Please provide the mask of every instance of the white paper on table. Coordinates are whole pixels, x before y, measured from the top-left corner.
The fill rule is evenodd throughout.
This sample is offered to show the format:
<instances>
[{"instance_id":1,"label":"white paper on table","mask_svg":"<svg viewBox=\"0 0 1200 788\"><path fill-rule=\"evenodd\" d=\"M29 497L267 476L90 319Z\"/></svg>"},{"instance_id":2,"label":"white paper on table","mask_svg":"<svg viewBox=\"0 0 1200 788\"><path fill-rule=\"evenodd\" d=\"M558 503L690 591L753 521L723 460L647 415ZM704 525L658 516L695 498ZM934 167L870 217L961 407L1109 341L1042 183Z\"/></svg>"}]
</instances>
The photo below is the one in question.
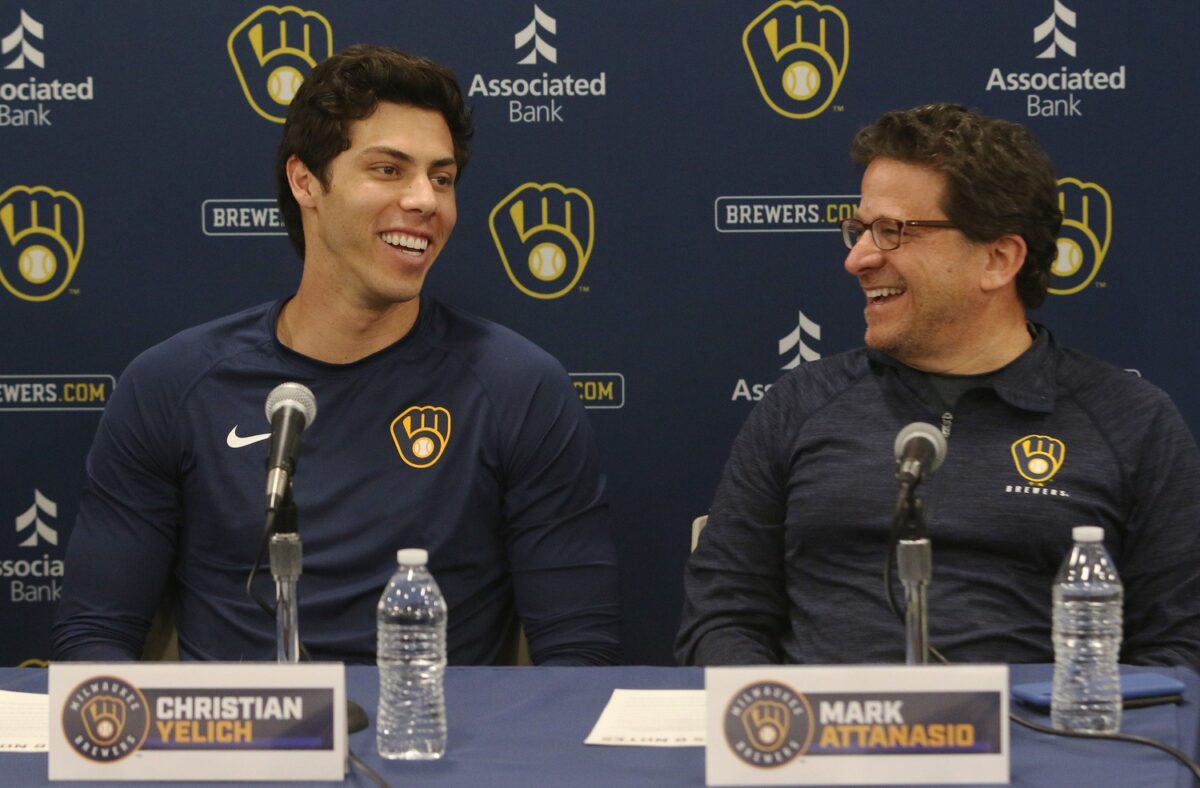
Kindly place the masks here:
<instances>
[{"instance_id":1,"label":"white paper on table","mask_svg":"<svg viewBox=\"0 0 1200 788\"><path fill-rule=\"evenodd\" d=\"M5 691L0 690L0 752L46 752L48 748L48 698L47 694Z\"/></svg>"},{"instance_id":2,"label":"white paper on table","mask_svg":"<svg viewBox=\"0 0 1200 788\"><path fill-rule=\"evenodd\" d=\"M637 690L615 689L595 725L583 743L596 745L677 747L682 746L704 746L706 734L705 690Z\"/></svg>"}]
</instances>

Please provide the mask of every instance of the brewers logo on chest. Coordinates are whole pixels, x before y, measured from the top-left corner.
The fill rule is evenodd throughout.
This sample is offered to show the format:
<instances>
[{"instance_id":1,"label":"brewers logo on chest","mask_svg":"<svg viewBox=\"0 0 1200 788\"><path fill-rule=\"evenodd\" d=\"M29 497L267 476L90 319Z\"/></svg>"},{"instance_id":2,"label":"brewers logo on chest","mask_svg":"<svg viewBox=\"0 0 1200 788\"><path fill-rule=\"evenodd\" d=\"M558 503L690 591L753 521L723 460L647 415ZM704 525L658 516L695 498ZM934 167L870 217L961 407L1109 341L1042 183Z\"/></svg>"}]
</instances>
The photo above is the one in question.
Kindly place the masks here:
<instances>
[{"instance_id":1,"label":"brewers logo on chest","mask_svg":"<svg viewBox=\"0 0 1200 788\"><path fill-rule=\"evenodd\" d=\"M421 469L434 465L441 457L450 439L451 433L451 413L446 408L430 405L414 405L404 411L391 422L391 435L402 460L411 467Z\"/></svg>"}]
</instances>

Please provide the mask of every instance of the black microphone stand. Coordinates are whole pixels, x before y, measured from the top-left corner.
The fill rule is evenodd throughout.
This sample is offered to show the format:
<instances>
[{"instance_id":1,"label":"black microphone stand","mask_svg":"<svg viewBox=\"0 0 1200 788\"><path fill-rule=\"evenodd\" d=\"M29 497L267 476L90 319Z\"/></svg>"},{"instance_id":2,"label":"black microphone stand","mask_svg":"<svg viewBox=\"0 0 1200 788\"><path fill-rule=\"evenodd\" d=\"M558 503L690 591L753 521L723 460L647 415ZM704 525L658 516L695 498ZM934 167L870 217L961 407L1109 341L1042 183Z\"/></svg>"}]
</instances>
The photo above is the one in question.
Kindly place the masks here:
<instances>
[{"instance_id":1,"label":"black microphone stand","mask_svg":"<svg viewBox=\"0 0 1200 788\"><path fill-rule=\"evenodd\" d=\"M277 598L276 613L277 659L279 663L299 663L298 603L297 583L302 570L302 546L297 525L297 511L292 494L292 487L289 480L280 504L274 513L273 533L270 539L269 550L271 569L276 585Z\"/></svg>"},{"instance_id":2,"label":"black microphone stand","mask_svg":"<svg viewBox=\"0 0 1200 788\"><path fill-rule=\"evenodd\" d=\"M905 592L906 665L927 664L929 654L927 592L932 572L931 546L924 517L922 501L914 494L919 480L901 479L891 538L896 545L898 573Z\"/></svg>"}]
</instances>

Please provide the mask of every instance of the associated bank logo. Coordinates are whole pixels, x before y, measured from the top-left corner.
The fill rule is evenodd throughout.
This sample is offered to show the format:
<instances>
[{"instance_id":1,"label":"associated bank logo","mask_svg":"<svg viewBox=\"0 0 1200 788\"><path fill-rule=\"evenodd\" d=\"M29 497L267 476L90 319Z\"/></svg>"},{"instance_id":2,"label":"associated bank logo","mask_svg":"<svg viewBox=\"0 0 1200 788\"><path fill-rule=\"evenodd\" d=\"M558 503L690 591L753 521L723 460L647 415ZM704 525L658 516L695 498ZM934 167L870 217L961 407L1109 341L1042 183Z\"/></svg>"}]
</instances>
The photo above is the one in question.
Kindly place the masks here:
<instances>
[{"instance_id":1,"label":"associated bank logo","mask_svg":"<svg viewBox=\"0 0 1200 788\"><path fill-rule=\"evenodd\" d=\"M846 16L837 7L808 0L778 0L746 26L742 36L743 48L762 97L775 112L794 119L812 118L824 112L837 94L845 75L849 59L849 26Z\"/></svg>"},{"instance_id":2,"label":"associated bank logo","mask_svg":"<svg viewBox=\"0 0 1200 788\"><path fill-rule=\"evenodd\" d=\"M1029 482L1035 485L1042 486L1051 480L1061 468L1064 461L1066 448L1063 441L1046 435L1027 435L1014 442L1010 448L1018 473Z\"/></svg>"},{"instance_id":3,"label":"associated bank logo","mask_svg":"<svg viewBox=\"0 0 1200 788\"><path fill-rule=\"evenodd\" d=\"M821 354L808 343L819 341L821 337L821 326L807 316L802 310L798 310L796 324L788 333L777 341L778 354L785 360L780 369L786 371L797 368L800 364L820 360ZM773 383L754 383L745 378L739 378L735 385L731 400L758 401L762 399Z\"/></svg>"},{"instance_id":4,"label":"associated bank logo","mask_svg":"<svg viewBox=\"0 0 1200 788\"><path fill-rule=\"evenodd\" d=\"M1059 191L1059 207L1063 214L1063 222L1057 242L1057 256L1051 267L1051 281L1048 292L1057 295L1069 295L1079 292L1093 282L1109 249L1112 236L1113 210L1111 197L1104 188L1093 182L1085 182L1072 177L1058 179Z\"/></svg>"},{"instance_id":5,"label":"associated bank logo","mask_svg":"<svg viewBox=\"0 0 1200 788\"><path fill-rule=\"evenodd\" d=\"M70 282L79 263L84 241L84 218L82 206L77 198L68 192L41 186L30 187L17 185L0 194L0 228L4 229L0 242L0 284L13 295L27 301L48 301L60 295Z\"/></svg>"},{"instance_id":6,"label":"associated bank logo","mask_svg":"<svg viewBox=\"0 0 1200 788\"><path fill-rule=\"evenodd\" d=\"M79 81L54 78L47 80L32 75L25 77L15 72L37 69L44 72L46 61L43 49L45 33L44 25L22 9L15 27L0 39L0 57L3 61L5 75L17 78L16 82L2 81L0 87L0 127L53 126L51 115L54 108L50 102L92 100L94 93L94 80L90 75ZM7 22L0 20L0 25L7 26Z\"/></svg>"},{"instance_id":7,"label":"associated bank logo","mask_svg":"<svg viewBox=\"0 0 1200 788\"><path fill-rule=\"evenodd\" d=\"M145 696L138 688L122 679L109 676L99 676L83 682L69 693L62 709L61 723L66 739L78 754L92 761L107 763L118 761L139 750L146 740L150 729L150 715Z\"/></svg>"},{"instance_id":8,"label":"associated bank logo","mask_svg":"<svg viewBox=\"0 0 1200 788\"><path fill-rule=\"evenodd\" d=\"M625 403L625 380L623 374L614 372L578 373L569 373L577 394L586 409L622 409Z\"/></svg>"},{"instance_id":9,"label":"associated bank logo","mask_svg":"<svg viewBox=\"0 0 1200 788\"><path fill-rule=\"evenodd\" d=\"M0 411L102 411L110 398L115 385L115 378L111 375L67 374L48 375L0 375Z\"/></svg>"},{"instance_id":10,"label":"associated bank logo","mask_svg":"<svg viewBox=\"0 0 1200 788\"><path fill-rule=\"evenodd\" d=\"M398 452L405 463L414 468L421 469L434 465L441 457L450 439L451 433L451 414L446 408L428 405L410 406L392 421L390 429L392 437Z\"/></svg>"},{"instance_id":11,"label":"associated bank logo","mask_svg":"<svg viewBox=\"0 0 1200 788\"><path fill-rule=\"evenodd\" d=\"M487 76L478 72L472 77L467 93L468 97L506 98L509 123L542 123L565 122L568 106L578 106L577 98L607 96L607 72L581 74L576 71L559 72L543 71L538 76L530 76L526 69L510 76ZM532 19L526 23L524 16L514 27L522 26L513 39L519 66L542 65L547 68L559 65L560 49L550 41L558 32L558 20L534 4Z\"/></svg>"},{"instance_id":12,"label":"associated bank logo","mask_svg":"<svg viewBox=\"0 0 1200 788\"><path fill-rule=\"evenodd\" d=\"M745 687L734 696L722 717L725 743L737 758L754 767L771 768L782 766L807 752L813 741L816 724L810 702L804 695L779 682L759 682Z\"/></svg>"},{"instance_id":13,"label":"associated bank logo","mask_svg":"<svg viewBox=\"0 0 1200 788\"><path fill-rule=\"evenodd\" d=\"M594 244L595 217L592 199L583 190L554 183L543 184L528 182L517 187L494 207L489 216L489 228L506 271L514 286L531 298L552 299L561 297L577 285L590 259Z\"/></svg>"},{"instance_id":14,"label":"associated bank logo","mask_svg":"<svg viewBox=\"0 0 1200 788\"><path fill-rule=\"evenodd\" d=\"M0 559L0 577L8 582L7 600L13 603L49 603L58 601L61 597L61 579L64 574L64 562L60 559L51 557L51 552L42 552L39 556ZM15 534L18 547L46 550L59 547L58 531L51 523L58 515L58 505L35 488L32 505L15 518Z\"/></svg>"},{"instance_id":15,"label":"associated bank logo","mask_svg":"<svg viewBox=\"0 0 1200 788\"><path fill-rule=\"evenodd\" d=\"M1039 66L1051 66L1050 70L1007 71L998 67L990 68L985 91L997 90L1024 96L1027 117L1082 117L1085 98L1113 91L1124 91L1127 81L1127 70L1125 65L1087 63L1076 65L1078 49L1076 39L1077 13L1058 0L1046 3L1051 13L1040 21L1033 21L1032 40L1036 54L1032 57ZM1060 55L1072 65L1060 65L1055 71L1048 61L1058 59ZM1027 39L1022 48L1028 51Z\"/></svg>"},{"instance_id":16,"label":"associated bank logo","mask_svg":"<svg viewBox=\"0 0 1200 788\"><path fill-rule=\"evenodd\" d=\"M43 515L48 519L57 517L58 511L57 504L35 489L34 494L34 501L30 508L16 518L15 524L18 538L27 532L28 536L18 543L18 547L38 547L41 540L53 546L58 546L58 535L56 530L42 520Z\"/></svg>"},{"instance_id":17,"label":"associated bank logo","mask_svg":"<svg viewBox=\"0 0 1200 788\"><path fill-rule=\"evenodd\" d=\"M795 353L795 356L780 368L784 370L790 370L796 368L802 362L809 362L821 359L821 354L804 343L804 337L819 341L821 337L821 326L808 318L803 312L798 311L798 325L787 335L779 340L778 344L780 356L787 356Z\"/></svg>"},{"instance_id":18,"label":"associated bank logo","mask_svg":"<svg viewBox=\"0 0 1200 788\"><path fill-rule=\"evenodd\" d=\"M263 118L276 123L284 123L288 107L305 77L315 65L333 54L333 40L332 29L327 19L317 12L303 10L291 5L280 7L267 5L258 9L236 26L227 39L227 50L245 97L253 110Z\"/></svg>"},{"instance_id":19,"label":"associated bank logo","mask_svg":"<svg viewBox=\"0 0 1200 788\"><path fill-rule=\"evenodd\" d=\"M775 196L761 195L757 196L719 196L714 203L714 226L719 233L831 232L840 232L840 222L856 214L860 195L809 195Z\"/></svg>"},{"instance_id":20,"label":"associated bank logo","mask_svg":"<svg viewBox=\"0 0 1200 788\"><path fill-rule=\"evenodd\" d=\"M5 70L20 70L25 68L26 63L39 68L45 68L44 54L36 47L31 39L42 40L44 36L44 26L22 9L20 13L20 20L16 28L0 40L0 53L6 58L11 55L15 55L14 59L4 65Z\"/></svg>"},{"instance_id":21,"label":"associated bank logo","mask_svg":"<svg viewBox=\"0 0 1200 788\"><path fill-rule=\"evenodd\" d=\"M286 236L287 232L276 200L269 198L248 198L244 199L207 199L202 202L202 229L205 236Z\"/></svg>"},{"instance_id":22,"label":"associated bank logo","mask_svg":"<svg viewBox=\"0 0 1200 788\"><path fill-rule=\"evenodd\" d=\"M534 16L527 26L514 36L514 48L520 51L532 45L527 54L517 62L522 65L530 65L537 64L539 56L551 63L557 63L557 49L541 37L540 33L544 32L548 35L556 35L557 29L557 23L555 19L544 12L535 4L534 9Z\"/></svg>"},{"instance_id":23,"label":"associated bank logo","mask_svg":"<svg viewBox=\"0 0 1200 788\"><path fill-rule=\"evenodd\" d=\"M1071 39L1065 29L1073 30L1076 26L1076 13L1057 0L1054 0L1054 9L1050 16L1035 28L1033 32L1033 39L1035 44L1049 41L1049 45L1040 53L1036 57L1040 59L1054 59L1059 52L1074 58L1076 54L1075 40Z\"/></svg>"}]
</instances>

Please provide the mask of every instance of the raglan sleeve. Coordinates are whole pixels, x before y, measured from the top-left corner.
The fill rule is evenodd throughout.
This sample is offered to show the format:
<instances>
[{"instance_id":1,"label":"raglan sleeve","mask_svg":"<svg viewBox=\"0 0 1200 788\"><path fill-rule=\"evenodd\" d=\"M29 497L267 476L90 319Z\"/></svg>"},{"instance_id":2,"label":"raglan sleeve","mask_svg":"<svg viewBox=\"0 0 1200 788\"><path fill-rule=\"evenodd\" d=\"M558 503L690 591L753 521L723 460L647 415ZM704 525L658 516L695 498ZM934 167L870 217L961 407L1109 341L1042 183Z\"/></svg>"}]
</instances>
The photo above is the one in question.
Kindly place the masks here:
<instances>
[{"instance_id":1,"label":"raglan sleeve","mask_svg":"<svg viewBox=\"0 0 1200 788\"><path fill-rule=\"evenodd\" d=\"M173 565L181 507L177 471L179 463L178 441L172 434L177 404L154 373L154 365L145 353L127 368L105 409L86 460L85 483L66 553L63 589L53 626L53 654L55 659L100 661L137 659L140 654L146 634Z\"/></svg>"},{"instance_id":2,"label":"raglan sleeve","mask_svg":"<svg viewBox=\"0 0 1200 788\"><path fill-rule=\"evenodd\" d=\"M1117 564L1125 591L1123 661L1136 664L1163 665L1185 665L1200 671L1200 455L1194 438L1177 409L1165 394L1156 390L1157 398L1138 409L1150 416L1150 422L1139 427L1140 449L1130 470L1133 495Z\"/></svg>"},{"instance_id":3,"label":"raglan sleeve","mask_svg":"<svg viewBox=\"0 0 1200 788\"><path fill-rule=\"evenodd\" d=\"M712 503L705 528L685 566L683 611L675 645L676 660L684 665L772 664L782 661L781 635L788 615L783 558L783 523L786 510L786 468L781 460L788 432L786 414L781 404L780 388L777 384L753 410L735 440Z\"/></svg>"},{"instance_id":4,"label":"raglan sleeve","mask_svg":"<svg viewBox=\"0 0 1200 788\"><path fill-rule=\"evenodd\" d=\"M606 495L606 480L591 426L569 376L555 360L538 355L521 370L519 392L509 396L503 423L507 476L503 506L506 548L511 568L517 611L523 625L532 660L538 665L601 665L617 663L621 658L620 637L621 618L616 555Z\"/></svg>"}]
</instances>

